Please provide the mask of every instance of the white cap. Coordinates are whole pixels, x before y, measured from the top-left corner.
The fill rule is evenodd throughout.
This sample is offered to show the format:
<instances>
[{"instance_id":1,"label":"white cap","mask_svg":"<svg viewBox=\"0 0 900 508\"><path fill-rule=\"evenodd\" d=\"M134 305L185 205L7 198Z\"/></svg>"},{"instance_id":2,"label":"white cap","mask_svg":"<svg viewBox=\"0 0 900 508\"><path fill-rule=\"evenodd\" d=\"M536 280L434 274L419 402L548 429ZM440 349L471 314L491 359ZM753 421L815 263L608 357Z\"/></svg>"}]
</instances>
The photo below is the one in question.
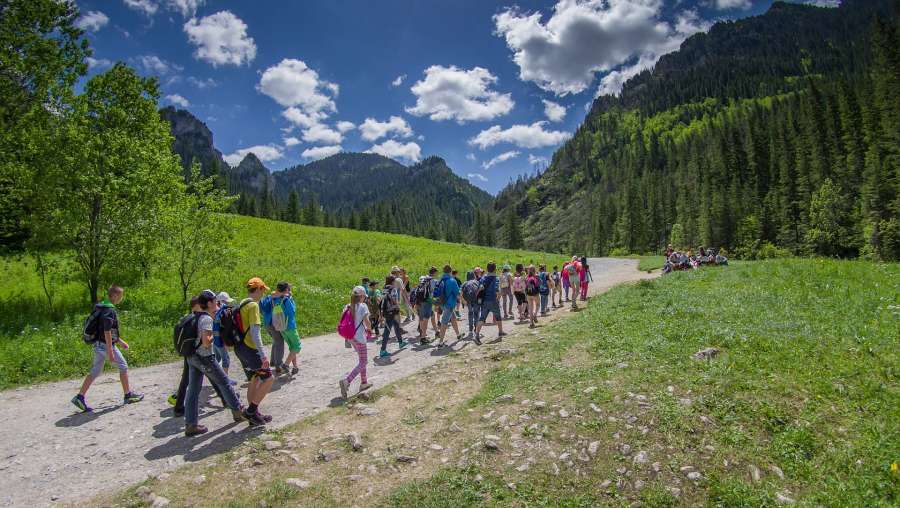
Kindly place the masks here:
<instances>
[{"instance_id":1,"label":"white cap","mask_svg":"<svg viewBox=\"0 0 900 508\"><path fill-rule=\"evenodd\" d=\"M353 288L352 293L362 296L368 295L366 289L362 286L357 286Z\"/></svg>"},{"instance_id":2,"label":"white cap","mask_svg":"<svg viewBox=\"0 0 900 508\"><path fill-rule=\"evenodd\" d=\"M220 303L231 303L233 300L227 292L221 291L223 292L219 292L216 296L216 301Z\"/></svg>"}]
</instances>

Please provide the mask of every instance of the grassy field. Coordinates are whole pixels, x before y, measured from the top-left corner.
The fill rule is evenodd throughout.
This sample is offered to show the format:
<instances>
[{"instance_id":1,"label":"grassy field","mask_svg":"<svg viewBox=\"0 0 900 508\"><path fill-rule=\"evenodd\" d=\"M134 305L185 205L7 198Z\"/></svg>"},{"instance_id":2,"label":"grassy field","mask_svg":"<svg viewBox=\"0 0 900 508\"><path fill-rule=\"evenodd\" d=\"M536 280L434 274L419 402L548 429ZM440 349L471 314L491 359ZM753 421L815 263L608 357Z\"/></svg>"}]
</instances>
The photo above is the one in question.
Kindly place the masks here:
<instances>
[{"instance_id":1,"label":"grassy field","mask_svg":"<svg viewBox=\"0 0 900 508\"><path fill-rule=\"evenodd\" d=\"M298 304L298 325L302 337L332 331L351 288L364 276L383 279L392 265L403 266L416 277L433 265L440 267L448 262L462 272L476 265L485 266L488 261L561 263L565 256L446 243L400 235L303 226L236 216L236 266L229 270L218 269L198 276L192 291L208 288L227 291L236 298L244 296L243 283L252 276L261 276L271 287L277 280L287 280L295 284L295 298ZM81 376L88 366L91 349L80 340L81 322L91 309L84 287L73 280L55 284L55 312L50 314L32 259L20 256L0 257L0 268L8 282L0 288L0 357L0 389L43 381ZM175 358L171 343L171 330L178 318L186 312L179 287L177 273L157 273L137 287L126 287L126 298L119 307L123 338L132 346L127 358L131 366L147 365Z\"/></svg>"},{"instance_id":2,"label":"grassy field","mask_svg":"<svg viewBox=\"0 0 900 508\"><path fill-rule=\"evenodd\" d=\"M648 271L660 269L664 265L665 261L665 256L650 255L652 256L641 256L637 259L639 259L638 270L644 271Z\"/></svg>"},{"instance_id":3,"label":"grassy field","mask_svg":"<svg viewBox=\"0 0 900 508\"><path fill-rule=\"evenodd\" d=\"M541 450L571 451L572 459L552 458L542 451L525 471L516 467L530 452L520 445L514 453L486 454L464 467L443 467L428 479L407 483L385 496L383 506L419 507L628 505L638 500L642 506L776 506L789 498L804 506L897 506L900 501L900 475L891 467L900 457L900 265L793 259L747 263L680 273L618 289L592 300L587 311L552 328L543 340L497 365L479 393L467 403L473 425L480 424L478 415L496 407L497 396L509 393L519 399L544 400L549 408L567 408L574 416L565 418L544 412L530 413L541 425ZM600 452L587 463L575 458L583 443L599 441ZM718 347L722 353L710 360L695 360L692 354L705 347ZM480 431L499 434L504 441L517 437L489 428Z\"/></svg>"}]
</instances>

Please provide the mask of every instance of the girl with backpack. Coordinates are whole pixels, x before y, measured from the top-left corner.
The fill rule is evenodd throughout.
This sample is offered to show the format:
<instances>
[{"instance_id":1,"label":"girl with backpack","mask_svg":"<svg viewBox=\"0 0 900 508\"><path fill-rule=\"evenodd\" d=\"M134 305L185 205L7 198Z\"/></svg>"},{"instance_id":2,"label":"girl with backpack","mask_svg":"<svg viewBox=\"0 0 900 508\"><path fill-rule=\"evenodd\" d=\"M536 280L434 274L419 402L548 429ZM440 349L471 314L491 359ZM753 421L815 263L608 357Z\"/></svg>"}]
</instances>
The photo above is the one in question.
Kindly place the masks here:
<instances>
[{"instance_id":1,"label":"girl with backpack","mask_svg":"<svg viewBox=\"0 0 900 508\"><path fill-rule=\"evenodd\" d=\"M527 311L525 289L525 279L524 268L522 264L517 264L515 270L515 275L512 282L513 293L516 300L519 317L519 322L524 322Z\"/></svg>"},{"instance_id":2,"label":"girl with backpack","mask_svg":"<svg viewBox=\"0 0 900 508\"><path fill-rule=\"evenodd\" d=\"M372 333L369 317L369 310L365 302L367 297L366 289L361 286L355 286L351 293L349 304L344 308L344 313L349 315L354 329L350 338L344 337L354 349L358 357L358 364L344 377L339 380L339 388L343 398L347 399L349 387L358 374L362 383L359 388L360 392L368 389L372 386L367 379L367 339Z\"/></svg>"},{"instance_id":3,"label":"girl with backpack","mask_svg":"<svg viewBox=\"0 0 900 508\"><path fill-rule=\"evenodd\" d=\"M537 275L535 267L531 264L528 268L527 275L525 279L528 314L530 323L528 328L535 328L537 321L537 316L539 304L540 292L540 280Z\"/></svg>"}]
</instances>

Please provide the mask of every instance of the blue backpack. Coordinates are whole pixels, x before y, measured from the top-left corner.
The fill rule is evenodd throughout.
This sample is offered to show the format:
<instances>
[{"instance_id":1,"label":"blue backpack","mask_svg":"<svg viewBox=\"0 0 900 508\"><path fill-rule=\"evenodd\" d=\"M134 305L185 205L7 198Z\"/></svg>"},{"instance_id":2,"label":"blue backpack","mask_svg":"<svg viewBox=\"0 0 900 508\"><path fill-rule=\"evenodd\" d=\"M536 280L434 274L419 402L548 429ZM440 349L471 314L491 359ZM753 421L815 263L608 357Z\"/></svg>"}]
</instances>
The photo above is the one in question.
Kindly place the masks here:
<instances>
[{"instance_id":1,"label":"blue backpack","mask_svg":"<svg viewBox=\"0 0 900 508\"><path fill-rule=\"evenodd\" d=\"M538 276L540 283L539 288L539 292L541 295L545 295L549 293L548 276L546 272L540 272Z\"/></svg>"},{"instance_id":2,"label":"blue backpack","mask_svg":"<svg viewBox=\"0 0 900 508\"><path fill-rule=\"evenodd\" d=\"M432 293L432 297L433 301L441 302L444 290L444 280L442 277L437 283Z\"/></svg>"}]
</instances>

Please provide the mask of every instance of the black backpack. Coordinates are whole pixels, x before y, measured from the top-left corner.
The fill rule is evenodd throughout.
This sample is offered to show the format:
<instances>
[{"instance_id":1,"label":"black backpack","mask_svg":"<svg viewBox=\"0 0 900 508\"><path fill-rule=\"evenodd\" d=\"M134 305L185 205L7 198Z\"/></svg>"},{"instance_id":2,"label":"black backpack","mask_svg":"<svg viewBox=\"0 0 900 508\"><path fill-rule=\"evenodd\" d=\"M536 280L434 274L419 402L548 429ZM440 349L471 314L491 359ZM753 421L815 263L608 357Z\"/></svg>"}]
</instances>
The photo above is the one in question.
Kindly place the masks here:
<instances>
[{"instance_id":1,"label":"black backpack","mask_svg":"<svg viewBox=\"0 0 900 508\"><path fill-rule=\"evenodd\" d=\"M197 343L198 335L198 325L199 317L204 313L198 312L193 312L183 316L175 327L173 339L175 351L182 357L188 357L195 353L198 347Z\"/></svg>"},{"instance_id":2,"label":"black backpack","mask_svg":"<svg viewBox=\"0 0 900 508\"><path fill-rule=\"evenodd\" d=\"M227 307L220 313L219 336L225 346L233 347L239 342L243 341L247 332L242 322L240 311L250 301L246 300L237 307Z\"/></svg>"},{"instance_id":3,"label":"black backpack","mask_svg":"<svg viewBox=\"0 0 900 508\"><path fill-rule=\"evenodd\" d=\"M393 288L386 288L382 298L380 310L384 316L391 316L399 313L399 306L397 302L396 292L397 290Z\"/></svg>"},{"instance_id":4,"label":"black backpack","mask_svg":"<svg viewBox=\"0 0 900 508\"><path fill-rule=\"evenodd\" d=\"M428 298L429 293L432 279L428 277L416 287L411 296L411 304L416 305L424 303Z\"/></svg>"},{"instance_id":5,"label":"black backpack","mask_svg":"<svg viewBox=\"0 0 900 508\"><path fill-rule=\"evenodd\" d=\"M83 341L87 344L92 344L98 340L98 334L100 326L100 314L99 310L96 306L89 315L85 319L83 325Z\"/></svg>"},{"instance_id":6,"label":"black backpack","mask_svg":"<svg viewBox=\"0 0 900 508\"><path fill-rule=\"evenodd\" d=\"M462 291L463 297L467 304L472 305L476 304L478 299L478 295L480 287L480 284L477 280L473 279L466 282L462 287Z\"/></svg>"}]
</instances>

